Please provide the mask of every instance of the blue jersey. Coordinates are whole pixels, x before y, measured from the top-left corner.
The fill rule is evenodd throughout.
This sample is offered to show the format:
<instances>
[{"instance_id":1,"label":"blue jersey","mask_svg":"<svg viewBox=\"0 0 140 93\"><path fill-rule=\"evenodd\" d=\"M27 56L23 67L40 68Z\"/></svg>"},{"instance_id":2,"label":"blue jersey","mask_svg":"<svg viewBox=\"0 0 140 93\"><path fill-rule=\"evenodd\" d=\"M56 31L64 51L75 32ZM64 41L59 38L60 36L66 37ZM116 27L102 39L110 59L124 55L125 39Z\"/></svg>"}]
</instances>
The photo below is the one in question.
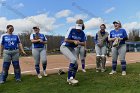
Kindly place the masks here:
<instances>
[{"instance_id":1,"label":"blue jersey","mask_svg":"<svg viewBox=\"0 0 140 93\"><path fill-rule=\"evenodd\" d=\"M18 36L18 35L11 34L5 33L7 34L3 34L1 37L1 41L0 39L1 45L3 45L4 49L18 49L19 47L20 40Z\"/></svg>"},{"instance_id":2,"label":"blue jersey","mask_svg":"<svg viewBox=\"0 0 140 93\"><path fill-rule=\"evenodd\" d=\"M115 38L115 37L119 38L123 38L123 39L128 37L125 29L119 29L118 31L114 30L113 29L110 33L110 38ZM121 40L120 43L121 44L125 44L125 40Z\"/></svg>"},{"instance_id":3,"label":"blue jersey","mask_svg":"<svg viewBox=\"0 0 140 93\"><path fill-rule=\"evenodd\" d=\"M86 37L84 32L82 31L78 32L74 27L70 27L72 28L68 28L70 29L68 30L66 36L64 37L70 40L79 40L81 42L85 42L86 41ZM63 45L74 48L78 46L73 43L63 42L63 44L61 45Z\"/></svg>"},{"instance_id":4,"label":"blue jersey","mask_svg":"<svg viewBox=\"0 0 140 93\"><path fill-rule=\"evenodd\" d=\"M31 40L35 39L36 35L41 39L43 40L41 41L47 41L47 39L44 34L39 33L37 34L33 33L35 34L31 34L30 36L30 40ZM38 42L36 43L32 43L32 48L44 48L45 46L46 45Z\"/></svg>"}]
</instances>

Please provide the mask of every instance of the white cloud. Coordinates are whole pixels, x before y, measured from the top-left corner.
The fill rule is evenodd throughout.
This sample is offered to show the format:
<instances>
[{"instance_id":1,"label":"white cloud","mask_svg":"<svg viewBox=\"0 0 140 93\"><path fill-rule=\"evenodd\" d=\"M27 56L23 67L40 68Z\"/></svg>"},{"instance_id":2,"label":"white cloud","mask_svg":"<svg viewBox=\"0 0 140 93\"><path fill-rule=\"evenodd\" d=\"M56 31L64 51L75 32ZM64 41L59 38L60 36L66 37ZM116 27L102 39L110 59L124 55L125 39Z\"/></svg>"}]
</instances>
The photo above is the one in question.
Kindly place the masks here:
<instances>
[{"instance_id":1,"label":"white cloud","mask_svg":"<svg viewBox=\"0 0 140 93\"><path fill-rule=\"evenodd\" d=\"M140 29L140 23L138 22L132 22L130 23L126 23L123 25L123 29L124 27L128 32L132 30L133 29Z\"/></svg>"},{"instance_id":2,"label":"white cloud","mask_svg":"<svg viewBox=\"0 0 140 93\"><path fill-rule=\"evenodd\" d=\"M93 32L89 31L84 33L88 36L93 36Z\"/></svg>"},{"instance_id":3,"label":"white cloud","mask_svg":"<svg viewBox=\"0 0 140 93\"><path fill-rule=\"evenodd\" d=\"M87 16L89 15L78 14L73 17L67 17L66 19L67 23L72 23L76 22L77 19L83 19L83 20L89 17Z\"/></svg>"},{"instance_id":4,"label":"white cloud","mask_svg":"<svg viewBox=\"0 0 140 93\"><path fill-rule=\"evenodd\" d=\"M41 32L44 32L51 31L59 27L63 26L63 24L56 24L56 19L53 17L48 17L48 15L46 14L41 14L39 15L33 16L22 19L17 19L9 20L4 17L0 17L0 30L6 30L5 27L6 29L6 25L11 24L15 27L15 31L13 32L18 33L22 33L24 31L31 31L31 30L33 26L40 26Z\"/></svg>"},{"instance_id":5,"label":"white cloud","mask_svg":"<svg viewBox=\"0 0 140 93\"><path fill-rule=\"evenodd\" d=\"M112 7L108 9L104 12L107 14L110 13L115 10L115 7Z\"/></svg>"},{"instance_id":6,"label":"white cloud","mask_svg":"<svg viewBox=\"0 0 140 93\"><path fill-rule=\"evenodd\" d=\"M14 8L18 9L24 7L24 4L23 3L19 3L15 5L14 4Z\"/></svg>"},{"instance_id":7,"label":"white cloud","mask_svg":"<svg viewBox=\"0 0 140 93\"><path fill-rule=\"evenodd\" d=\"M92 18L86 22L85 21L85 25L86 29L92 29L99 28L100 25L104 23L104 20L101 18Z\"/></svg>"},{"instance_id":8,"label":"white cloud","mask_svg":"<svg viewBox=\"0 0 140 93\"><path fill-rule=\"evenodd\" d=\"M71 14L73 13L69 10L63 10L61 11L57 13L56 13L55 17L59 18L66 17L67 17Z\"/></svg>"}]
</instances>

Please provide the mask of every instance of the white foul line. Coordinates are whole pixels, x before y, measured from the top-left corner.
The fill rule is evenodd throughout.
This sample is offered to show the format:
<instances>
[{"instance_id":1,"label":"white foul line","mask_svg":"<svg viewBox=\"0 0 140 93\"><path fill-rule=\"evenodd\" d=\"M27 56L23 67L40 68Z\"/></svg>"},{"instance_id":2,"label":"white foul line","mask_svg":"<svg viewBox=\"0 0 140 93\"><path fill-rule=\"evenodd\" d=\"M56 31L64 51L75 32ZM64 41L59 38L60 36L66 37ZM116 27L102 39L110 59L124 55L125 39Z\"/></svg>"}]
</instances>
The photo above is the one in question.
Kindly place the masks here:
<instances>
[{"instance_id":1,"label":"white foul line","mask_svg":"<svg viewBox=\"0 0 140 93\"><path fill-rule=\"evenodd\" d=\"M62 68L57 68L47 69L47 71L57 70L62 69L68 69L68 67L60 67ZM20 73L22 74L26 73L30 73L35 72L35 70L32 70L28 71L24 71ZM85 65L86 67L89 66L95 66L97 64L89 64ZM129 62L133 62L138 61L140 60L129 60ZM110 61L106 61L106 63L112 63ZM13 74L15 73L11 73L9 74Z\"/></svg>"}]
</instances>

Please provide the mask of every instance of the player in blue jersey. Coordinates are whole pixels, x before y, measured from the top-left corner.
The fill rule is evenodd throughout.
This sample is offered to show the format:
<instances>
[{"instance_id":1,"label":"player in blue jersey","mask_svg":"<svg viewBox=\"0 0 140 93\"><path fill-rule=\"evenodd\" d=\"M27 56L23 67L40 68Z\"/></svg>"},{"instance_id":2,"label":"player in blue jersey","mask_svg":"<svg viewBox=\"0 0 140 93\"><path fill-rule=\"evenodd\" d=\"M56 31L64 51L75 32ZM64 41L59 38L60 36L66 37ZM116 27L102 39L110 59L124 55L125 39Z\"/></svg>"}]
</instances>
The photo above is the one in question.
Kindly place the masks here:
<instances>
[{"instance_id":1,"label":"player in blue jersey","mask_svg":"<svg viewBox=\"0 0 140 93\"><path fill-rule=\"evenodd\" d=\"M96 34L95 40L94 38L95 43L96 57L96 72L99 72L101 69L101 72L103 72L107 69L105 67L106 61L106 54L107 50L108 38L108 34L109 36L108 32L105 31L106 27L105 24L101 24L100 27L100 32L99 30Z\"/></svg>"},{"instance_id":2,"label":"player in blue jersey","mask_svg":"<svg viewBox=\"0 0 140 93\"><path fill-rule=\"evenodd\" d=\"M43 68L43 72L44 76L47 76L46 70L47 62L46 45L44 44L47 44L47 39L44 34L41 34L40 31L39 27L35 26L37 27L33 27L34 33L30 35L30 39L32 43L32 54L34 58L35 62L35 67L38 78L42 78L42 75L40 73L40 60L41 58Z\"/></svg>"},{"instance_id":3,"label":"player in blue jersey","mask_svg":"<svg viewBox=\"0 0 140 93\"><path fill-rule=\"evenodd\" d=\"M85 68L85 64L86 52L86 41L84 46L80 45L78 45L75 49L77 57L78 60L80 56L80 60L82 65L82 71L85 72L86 72ZM77 19L76 24L79 22L81 23L79 24L83 24L83 26L82 30L84 30L85 26L84 28L84 24L83 20L80 21L78 20ZM77 71L78 71L78 70L77 69Z\"/></svg>"},{"instance_id":4,"label":"player in blue jersey","mask_svg":"<svg viewBox=\"0 0 140 93\"><path fill-rule=\"evenodd\" d=\"M80 21L84 21L80 19L78 21L77 19L77 24L73 27L69 28L65 37L65 39L63 43L60 48L60 50L70 61L68 72L68 76L67 81L69 84L77 84L78 82L79 81L75 79L76 73L78 68L77 59L76 53L74 48L78 46L79 45L85 46L85 43L86 39L85 34L82 30L82 29L84 25L80 23L82 22Z\"/></svg>"},{"instance_id":5,"label":"player in blue jersey","mask_svg":"<svg viewBox=\"0 0 140 93\"><path fill-rule=\"evenodd\" d=\"M113 22L115 29L110 32L110 36L109 41L112 41L113 42L112 49L112 71L108 74L115 74L116 72L117 63L118 55L122 66L122 75L126 75L126 62L125 58L126 52L126 46L125 42L128 38L127 34L125 29L121 28L121 24L120 21L115 21Z\"/></svg>"},{"instance_id":6,"label":"player in blue jersey","mask_svg":"<svg viewBox=\"0 0 140 93\"><path fill-rule=\"evenodd\" d=\"M8 75L8 71L11 63L12 62L14 69L15 77L16 81L21 81L21 73L19 61L19 49L21 49L21 51L25 54L26 54L23 49L21 42L18 36L18 35L13 34L14 28L12 25L7 25L7 33L2 35L0 41L0 45L1 43L0 48L0 56L2 56L2 51L3 53L3 62L4 60L3 65L3 67L1 76L1 80L0 82L1 84L5 82Z\"/></svg>"}]
</instances>

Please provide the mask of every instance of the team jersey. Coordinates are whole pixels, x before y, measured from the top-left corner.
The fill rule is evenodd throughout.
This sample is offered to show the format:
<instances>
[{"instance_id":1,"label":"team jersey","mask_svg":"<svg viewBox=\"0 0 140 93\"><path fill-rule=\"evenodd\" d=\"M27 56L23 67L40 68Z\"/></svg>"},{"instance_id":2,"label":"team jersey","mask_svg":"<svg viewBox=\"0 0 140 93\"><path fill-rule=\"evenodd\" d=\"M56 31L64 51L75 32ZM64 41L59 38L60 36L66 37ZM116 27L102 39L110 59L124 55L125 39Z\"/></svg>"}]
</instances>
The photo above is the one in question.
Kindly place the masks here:
<instances>
[{"instance_id":1,"label":"team jersey","mask_svg":"<svg viewBox=\"0 0 140 93\"><path fill-rule=\"evenodd\" d=\"M119 31L113 30L110 32L110 38L116 38L114 37L121 38L127 38L128 37L126 31L127 30L120 28L122 29L117 30ZM121 44L125 44L125 40L121 40L120 43Z\"/></svg>"},{"instance_id":2,"label":"team jersey","mask_svg":"<svg viewBox=\"0 0 140 93\"><path fill-rule=\"evenodd\" d=\"M5 33L7 34L3 34L1 37L0 42L2 46L3 44L4 49L8 49L6 50L11 49L18 49L19 47L19 43L21 42L18 36L19 35L11 34Z\"/></svg>"},{"instance_id":3,"label":"team jersey","mask_svg":"<svg viewBox=\"0 0 140 93\"><path fill-rule=\"evenodd\" d=\"M82 31L78 32L76 28L75 30L75 27L70 27L68 31L67 32L66 36L64 37L70 40L79 40L81 42L85 42L86 41L86 37L84 32ZM74 48L78 46L73 43L63 42L62 45L63 45Z\"/></svg>"},{"instance_id":4,"label":"team jersey","mask_svg":"<svg viewBox=\"0 0 140 93\"><path fill-rule=\"evenodd\" d=\"M47 41L47 39L44 34L39 33L37 34L33 33L35 34L31 34L30 36L30 40L31 40L35 39L36 35L41 39L43 40L41 41ZM45 46L46 45L38 42L36 43L32 43L32 48L44 48Z\"/></svg>"}]
</instances>

